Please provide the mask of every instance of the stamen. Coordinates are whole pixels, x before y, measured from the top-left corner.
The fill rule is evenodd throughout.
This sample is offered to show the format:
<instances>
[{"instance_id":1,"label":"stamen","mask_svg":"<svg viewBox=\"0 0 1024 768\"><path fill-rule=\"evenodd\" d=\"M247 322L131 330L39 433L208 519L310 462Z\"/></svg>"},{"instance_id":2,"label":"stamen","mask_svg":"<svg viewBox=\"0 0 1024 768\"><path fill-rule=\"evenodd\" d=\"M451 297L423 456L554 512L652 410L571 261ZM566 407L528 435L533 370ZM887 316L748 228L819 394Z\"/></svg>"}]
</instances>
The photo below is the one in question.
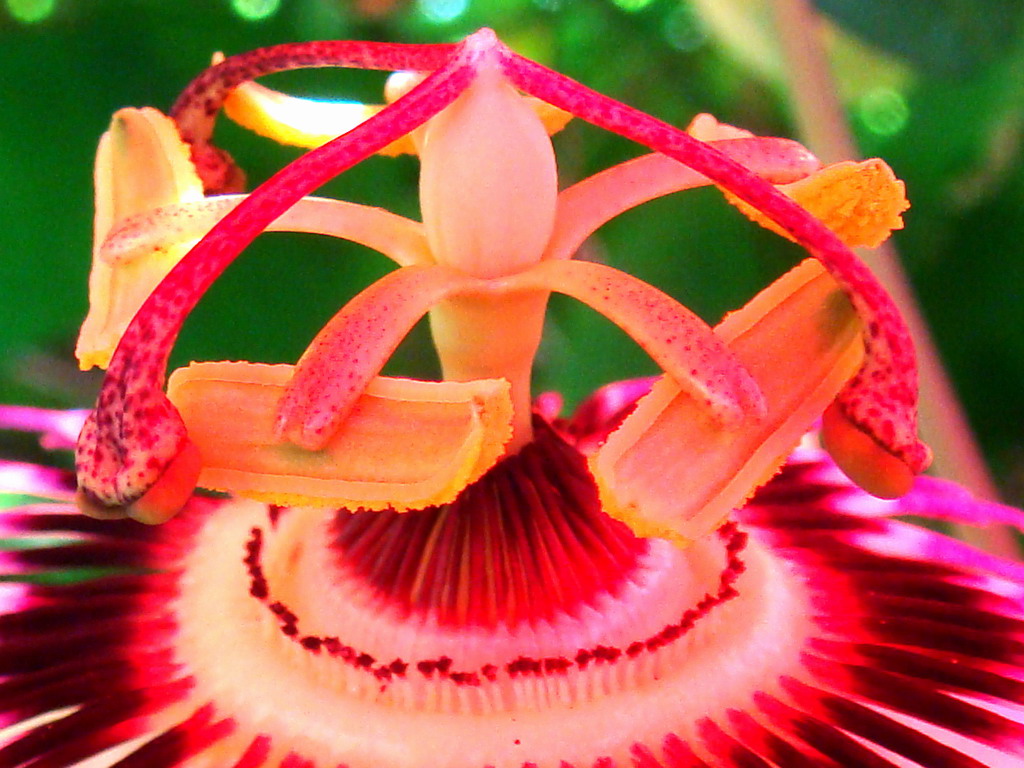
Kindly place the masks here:
<instances>
[{"instance_id":1,"label":"stamen","mask_svg":"<svg viewBox=\"0 0 1024 768\"><path fill-rule=\"evenodd\" d=\"M109 507L121 514L135 514L134 503L156 482L187 443L185 427L162 391L169 350L186 316L212 282L258 234L305 195L391 141L415 129L458 96L474 77L473 52L465 55L458 54L394 104L345 135L301 157L275 175L219 222L155 289L130 324L112 360L96 408L83 430L76 457L82 489L90 507Z\"/></svg>"},{"instance_id":2,"label":"stamen","mask_svg":"<svg viewBox=\"0 0 1024 768\"><path fill-rule=\"evenodd\" d=\"M823 223L847 246L874 248L886 240L893 231L903 227L902 213L909 207L903 182L897 179L891 168L882 160L876 158L857 163L849 161L832 164L805 178L782 186L781 190ZM732 195L727 193L728 199L754 221L791 240L792 236L758 211Z\"/></svg>"},{"instance_id":3,"label":"stamen","mask_svg":"<svg viewBox=\"0 0 1024 768\"><path fill-rule=\"evenodd\" d=\"M670 297L646 283L625 273L594 262L572 261L544 261L528 270L507 279L503 285L504 290L543 289L561 292L577 299L600 312L625 330L678 385L706 407L712 418L729 428L755 422L765 414L764 400L756 382L749 372L704 321Z\"/></svg>"},{"instance_id":4,"label":"stamen","mask_svg":"<svg viewBox=\"0 0 1024 768\"><path fill-rule=\"evenodd\" d=\"M833 274L865 322L866 355L863 367L838 396L846 416L915 472L923 471L930 461L929 449L917 438L916 419L917 383L913 344L907 327L893 301L870 271L829 229L769 183L714 148L665 123L592 90L564 76L502 48L500 59L505 74L515 86L579 117L663 153L696 170L763 213L788 232Z\"/></svg>"},{"instance_id":5,"label":"stamen","mask_svg":"<svg viewBox=\"0 0 1024 768\"><path fill-rule=\"evenodd\" d=\"M816 262L808 260L765 289L742 309L727 316L715 330L747 370L753 372L767 407L767 417L744 430L726 431L702 416L704 407L670 378L660 380L590 459L590 467L600 487L606 510L643 535L666 536L684 545L714 529L774 473L812 422L860 365L863 353L859 320L834 281Z\"/></svg>"},{"instance_id":6,"label":"stamen","mask_svg":"<svg viewBox=\"0 0 1024 768\"><path fill-rule=\"evenodd\" d=\"M343 101L312 99L293 97L252 82L244 82L231 92L224 103L225 114L235 122L257 134L284 144L308 148L318 147L378 113L385 106ZM416 152L412 137L407 135L383 148L379 153L387 156Z\"/></svg>"},{"instance_id":7,"label":"stamen","mask_svg":"<svg viewBox=\"0 0 1024 768\"><path fill-rule=\"evenodd\" d=\"M280 402L293 373L293 366L243 363L199 363L173 372L167 395L178 408L204 461L199 481L203 487L277 503L405 510L449 502L497 461L511 435L512 406L508 383L502 380L476 380L468 382L427 382L408 379L376 378L360 394L347 418L321 449L309 452L273 435Z\"/></svg>"}]
</instances>

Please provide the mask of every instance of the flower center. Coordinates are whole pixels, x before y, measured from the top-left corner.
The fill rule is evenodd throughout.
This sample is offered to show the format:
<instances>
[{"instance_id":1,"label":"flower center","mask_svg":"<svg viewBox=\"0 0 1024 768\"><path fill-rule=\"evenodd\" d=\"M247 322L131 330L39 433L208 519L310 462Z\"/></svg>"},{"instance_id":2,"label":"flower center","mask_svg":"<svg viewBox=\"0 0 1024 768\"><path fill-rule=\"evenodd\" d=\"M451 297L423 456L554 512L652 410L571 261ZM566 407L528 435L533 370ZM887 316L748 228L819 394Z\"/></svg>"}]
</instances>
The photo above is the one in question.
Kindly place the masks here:
<instances>
[{"instance_id":1,"label":"flower center","mask_svg":"<svg viewBox=\"0 0 1024 768\"><path fill-rule=\"evenodd\" d=\"M795 584L732 524L684 551L660 539L639 539L600 510L580 454L548 425L538 423L535 442L497 466L454 503L402 514L269 507L253 502L236 502L204 521L186 558L175 610L180 631L175 654L196 676L196 696L230 712L244 731L272 733L277 744L356 766L417 764L401 758L404 745L437 741L438 765L501 765L506 741L523 745L525 755L563 759L574 754L573 729L608 730L610 743L629 744L639 729L660 736L679 727L679 676L705 680L691 685L694 722L752 689L751 676L769 690L760 670L795 665L794 644L764 643L765 633L747 632L752 623L769 622L801 636L806 607Z\"/></svg>"},{"instance_id":2,"label":"flower center","mask_svg":"<svg viewBox=\"0 0 1024 768\"><path fill-rule=\"evenodd\" d=\"M550 619L561 613L577 613L606 594L618 595L649 553L649 541L637 538L625 525L604 515L582 456L541 422L535 423L535 442L497 465L481 482L471 485L452 503L407 513L339 510L334 521L335 564L346 576L366 583L381 609L394 611L398 618L420 617L448 627L491 627Z\"/></svg>"}]
</instances>

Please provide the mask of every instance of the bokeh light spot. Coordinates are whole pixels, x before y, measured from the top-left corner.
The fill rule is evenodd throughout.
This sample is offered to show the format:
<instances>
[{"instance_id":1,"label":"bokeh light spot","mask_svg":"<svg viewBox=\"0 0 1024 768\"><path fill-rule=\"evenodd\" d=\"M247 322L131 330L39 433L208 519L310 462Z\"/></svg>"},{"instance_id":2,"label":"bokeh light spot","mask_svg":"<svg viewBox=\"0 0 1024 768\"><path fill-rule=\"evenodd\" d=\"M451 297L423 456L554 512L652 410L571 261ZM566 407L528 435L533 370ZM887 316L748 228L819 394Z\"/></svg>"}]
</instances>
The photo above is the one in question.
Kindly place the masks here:
<instances>
[{"instance_id":1,"label":"bokeh light spot","mask_svg":"<svg viewBox=\"0 0 1024 768\"><path fill-rule=\"evenodd\" d=\"M910 115L909 106L901 93L888 88L877 88L866 93L859 100L857 106L857 114L860 121L868 131L879 136L890 136L900 132L905 127Z\"/></svg>"},{"instance_id":2,"label":"bokeh light spot","mask_svg":"<svg viewBox=\"0 0 1024 768\"><path fill-rule=\"evenodd\" d=\"M6 5L11 16L16 20L23 23L37 23L52 15L56 6L56 0L6 0Z\"/></svg>"},{"instance_id":3,"label":"bokeh light spot","mask_svg":"<svg viewBox=\"0 0 1024 768\"><path fill-rule=\"evenodd\" d=\"M457 20L468 8L468 0L418 0L417 5L419 11L427 21L437 24L445 24Z\"/></svg>"},{"instance_id":4,"label":"bokeh light spot","mask_svg":"<svg viewBox=\"0 0 1024 768\"><path fill-rule=\"evenodd\" d=\"M281 4L281 0L230 0L231 6L235 13L244 19L250 21L259 21L270 17L277 12Z\"/></svg>"},{"instance_id":5,"label":"bokeh light spot","mask_svg":"<svg viewBox=\"0 0 1024 768\"><path fill-rule=\"evenodd\" d=\"M674 10L667 14L663 22L663 33L666 40L672 47L681 52L689 52L700 48L707 40L707 32L698 14L688 2L682 2Z\"/></svg>"},{"instance_id":6,"label":"bokeh light spot","mask_svg":"<svg viewBox=\"0 0 1024 768\"><path fill-rule=\"evenodd\" d=\"M639 11L645 8L651 4L654 0L611 0L615 5L624 11L631 12Z\"/></svg>"}]
</instances>

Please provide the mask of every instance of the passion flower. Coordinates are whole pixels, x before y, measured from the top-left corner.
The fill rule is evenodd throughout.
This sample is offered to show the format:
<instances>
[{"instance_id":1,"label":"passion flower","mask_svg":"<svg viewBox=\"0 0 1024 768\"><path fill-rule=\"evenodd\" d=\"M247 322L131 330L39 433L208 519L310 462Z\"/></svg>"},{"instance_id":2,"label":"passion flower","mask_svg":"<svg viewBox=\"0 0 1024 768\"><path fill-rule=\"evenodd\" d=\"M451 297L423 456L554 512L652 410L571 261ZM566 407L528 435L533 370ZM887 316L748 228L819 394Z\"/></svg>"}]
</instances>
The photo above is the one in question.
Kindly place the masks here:
<instances>
[{"instance_id":1,"label":"passion flower","mask_svg":"<svg viewBox=\"0 0 1024 768\"><path fill-rule=\"evenodd\" d=\"M0 766L277 766L281 768L894 765L969 766L1016 764L1024 753L1021 568L895 518L908 514L982 524L1021 521L1019 514L923 476L929 451L916 437L916 372L908 333L892 302L848 246L877 243L902 224L903 188L881 160L824 166L794 141L760 138L703 116L681 131L525 60L484 29L456 45L416 46L338 42L281 45L218 61L187 88L168 117L151 109L119 111L98 152L96 238L90 313L78 345L83 366L109 366L101 393L77 440L78 505L95 518L130 516L160 526L88 518L70 511L71 479L7 463L4 486L50 499L1 513L3 536L33 538L3 556L0 635ZM266 228L319 232L360 242L391 257L398 267L337 312L294 366L230 362L194 363L164 379L168 356L183 319L228 263ZM714 183L755 220L803 244L812 256L713 328L661 291L615 268L571 259L584 238L616 214L663 194ZM552 291L578 299L621 326L659 363L661 377L608 385L564 419L554 394L533 399L529 377ZM422 223L366 206L309 196L323 182L377 151L413 151L420 157ZM250 83L261 74L302 66L355 66L398 71L384 107L310 103ZM654 152L559 190L551 134L572 114L639 142ZM247 195L237 192L244 174L209 139L219 108L264 135L314 148ZM444 374L439 383L380 377L379 371L406 333L427 313ZM45 414L3 411L10 426L62 434ZM830 459L806 433L820 420ZM39 578L77 568L69 584Z\"/></svg>"}]
</instances>

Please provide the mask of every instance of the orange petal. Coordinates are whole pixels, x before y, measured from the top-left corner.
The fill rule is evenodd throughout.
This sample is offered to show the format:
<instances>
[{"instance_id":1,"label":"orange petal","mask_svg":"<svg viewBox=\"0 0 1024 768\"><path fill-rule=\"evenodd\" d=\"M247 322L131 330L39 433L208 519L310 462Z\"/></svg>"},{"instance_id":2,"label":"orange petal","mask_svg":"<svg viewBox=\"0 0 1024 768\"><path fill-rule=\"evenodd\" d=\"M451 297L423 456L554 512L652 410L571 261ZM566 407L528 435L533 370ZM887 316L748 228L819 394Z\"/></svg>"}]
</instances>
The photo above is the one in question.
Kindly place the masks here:
<instances>
[{"instance_id":1,"label":"orange petal","mask_svg":"<svg viewBox=\"0 0 1024 768\"><path fill-rule=\"evenodd\" d=\"M669 378L663 378L589 461L607 511L641 533L688 543L716 527L761 484L770 478L807 429L817 419L848 380L858 371L863 359L862 325L839 286L817 263L809 260L775 282L740 310L729 315L715 330L743 365L753 374L764 396L769 412L764 420L737 430L726 430L708 418L705 408Z\"/></svg>"},{"instance_id":2,"label":"orange petal","mask_svg":"<svg viewBox=\"0 0 1024 768\"><path fill-rule=\"evenodd\" d=\"M326 505L374 509L392 508L403 510L447 503L500 459L511 433L511 403L508 383L500 380L434 383L381 377L374 380L360 397L344 422L321 450L307 451L273 435L278 404L294 371L293 366L240 363L198 363L172 373L167 392L184 419L190 438L202 456L201 486L236 493L272 503Z\"/></svg>"},{"instance_id":3,"label":"orange petal","mask_svg":"<svg viewBox=\"0 0 1024 768\"><path fill-rule=\"evenodd\" d=\"M903 182L897 179L892 170L884 161L876 158L859 162L845 161L830 165L804 179L779 188L820 220L849 247L876 247L887 239L892 231L903 228L902 213L909 208ZM789 239L793 238L751 206L727 193L727 199L753 221Z\"/></svg>"}]
</instances>

